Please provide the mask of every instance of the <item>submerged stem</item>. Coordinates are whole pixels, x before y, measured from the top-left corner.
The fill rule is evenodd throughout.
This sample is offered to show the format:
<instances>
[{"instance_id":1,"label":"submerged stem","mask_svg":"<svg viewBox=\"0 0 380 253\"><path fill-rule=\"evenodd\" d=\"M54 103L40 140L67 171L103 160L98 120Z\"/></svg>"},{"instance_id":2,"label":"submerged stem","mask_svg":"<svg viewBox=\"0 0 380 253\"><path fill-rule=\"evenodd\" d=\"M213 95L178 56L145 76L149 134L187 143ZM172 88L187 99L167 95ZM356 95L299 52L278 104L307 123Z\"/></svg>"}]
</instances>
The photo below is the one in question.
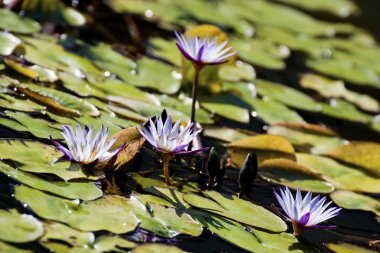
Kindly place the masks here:
<instances>
[{"instance_id":1,"label":"submerged stem","mask_svg":"<svg viewBox=\"0 0 380 253\"><path fill-rule=\"evenodd\" d=\"M169 171L169 162L172 156L167 154L163 154L162 156L163 160L163 168L164 172L165 182L167 186L171 186L172 185L171 183Z\"/></svg>"}]
</instances>

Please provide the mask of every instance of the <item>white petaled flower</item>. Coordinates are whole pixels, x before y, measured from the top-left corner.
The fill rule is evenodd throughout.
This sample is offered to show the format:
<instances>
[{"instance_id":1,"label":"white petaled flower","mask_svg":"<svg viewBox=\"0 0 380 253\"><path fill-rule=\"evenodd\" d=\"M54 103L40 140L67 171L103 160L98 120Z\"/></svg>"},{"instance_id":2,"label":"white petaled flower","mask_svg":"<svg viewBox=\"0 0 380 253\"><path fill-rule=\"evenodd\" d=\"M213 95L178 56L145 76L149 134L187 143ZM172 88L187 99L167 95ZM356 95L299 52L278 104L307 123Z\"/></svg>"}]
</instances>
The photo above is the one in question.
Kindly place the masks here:
<instances>
[{"instance_id":1,"label":"white petaled flower","mask_svg":"<svg viewBox=\"0 0 380 253\"><path fill-rule=\"evenodd\" d=\"M180 119L172 126L172 117L169 115L164 123L161 116L158 117L156 125L151 118L147 127L143 126L141 131L138 127L137 129L140 133L158 152L169 155L184 154L194 153L200 151L208 149L202 149L191 151L186 151L187 147L190 143L202 130L193 131L193 123L188 124L182 131L180 128Z\"/></svg>"},{"instance_id":2,"label":"white petaled flower","mask_svg":"<svg viewBox=\"0 0 380 253\"><path fill-rule=\"evenodd\" d=\"M285 190L280 188L279 191L279 195L274 189L274 194L282 209L286 220L292 222L294 233L298 234L301 229L308 228L332 228L336 226L318 226L318 224L338 215L341 209L336 207L328 208L328 206L332 203L331 201L325 204L326 200L326 197L320 198L320 196L312 197L312 193L310 192L307 193L303 199L299 187L297 190L295 198L293 198L292 194L286 186Z\"/></svg>"},{"instance_id":3,"label":"white petaled flower","mask_svg":"<svg viewBox=\"0 0 380 253\"><path fill-rule=\"evenodd\" d=\"M186 37L182 34L175 32L177 39L177 46L183 55L194 64L199 67L206 65L211 65L220 64L226 62L228 58L236 54L236 51L231 51L232 47L226 47L228 40L223 42L218 45L216 36L212 41L208 35L202 42L199 36L195 36L193 40L188 33Z\"/></svg>"},{"instance_id":4,"label":"white petaled flower","mask_svg":"<svg viewBox=\"0 0 380 253\"><path fill-rule=\"evenodd\" d=\"M57 141L53 140L52 141L61 152L70 160L75 161L79 163L86 164L90 164L94 162L102 162L107 160L114 156L121 150L125 147L121 145L121 147L112 151L109 150L115 142L117 138L113 137L111 140L107 141L108 132L108 128L104 129L103 125L98 133L94 137L94 131L92 125L90 127L86 126L82 129L79 124L76 127L76 134L70 126L64 125L62 129L63 129L62 135L64 138L67 145L67 148L58 143Z\"/></svg>"}]
</instances>

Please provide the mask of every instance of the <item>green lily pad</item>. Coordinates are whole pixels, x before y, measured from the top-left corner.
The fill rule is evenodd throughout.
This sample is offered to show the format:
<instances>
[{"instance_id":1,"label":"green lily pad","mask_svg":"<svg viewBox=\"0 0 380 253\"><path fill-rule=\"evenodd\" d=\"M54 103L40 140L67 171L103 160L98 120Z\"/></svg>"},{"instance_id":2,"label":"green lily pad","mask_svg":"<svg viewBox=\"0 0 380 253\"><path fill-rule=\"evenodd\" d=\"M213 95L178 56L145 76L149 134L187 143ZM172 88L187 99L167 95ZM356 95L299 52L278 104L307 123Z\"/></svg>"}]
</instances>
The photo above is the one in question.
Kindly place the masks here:
<instances>
[{"instance_id":1,"label":"green lily pad","mask_svg":"<svg viewBox=\"0 0 380 253\"><path fill-rule=\"evenodd\" d=\"M16 199L27 204L37 215L46 219L58 221L65 223L74 228L84 231L93 231L106 230L118 234L129 232L134 230L139 223L139 221L129 208L125 209L122 204L126 199L122 197L109 195L93 201L85 202L81 203L60 198L42 192L25 186L17 186L15 189L15 193Z\"/></svg>"},{"instance_id":2,"label":"green lily pad","mask_svg":"<svg viewBox=\"0 0 380 253\"><path fill-rule=\"evenodd\" d=\"M263 119L267 122L271 124L288 121L297 122L305 122L302 118L297 112L290 109L283 104L267 97L263 97L263 99L258 98L256 92L256 88L253 83L233 82L223 82L223 89L230 92L237 93L244 101L252 106L254 110L251 115L255 117L257 116Z\"/></svg>"},{"instance_id":3,"label":"green lily pad","mask_svg":"<svg viewBox=\"0 0 380 253\"><path fill-rule=\"evenodd\" d=\"M5 30L7 30L19 33L33 33L39 31L41 28L38 22L35 21L28 18L22 17L21 17L15 13L7 9L1 7L0 12L0 29Z\"/></svg>"},{"instance_id":4,"label":"green lily pad","mask_svg":"<svg viewBox=\"0 0 380 253\"><path fill-rule=\"evenodd\" d=\"M329 193L334 191L334 186L330 183L324 182L321 176L312 172L307 168L291 160L279 158L280 159L270 159L265 161L261 163L259 172L261 176L267 180L277 184L283 185L294 189L298 189L305 191L309 191L321 193Z\"/></svg>"},{"instance_id":5,"label":"green lily pad","mask_svg":"<svg viewBox=\"0 0 380 253\"><path fill-rule=\"evenodd\" d=\"M44 87L32 84L21 84L16 86L18 90L26 95L31 98L45 105L52 110L55 110L61 113L66 114L70 116L79 116L87 114L93 116L98 116L99 112L95 106L74 96L61 91L56 90L51 88Z\"/></svg>"},{"instance_id":6,"label":"green lily pad","mask_svg":"<svg viewBox=\"0 0 380 253\"><path fill-rule=\"evenodd\" d=\"M149 39L150 50L152 50L152 53L157 56L168 61L174 65L179 66L181 59L181 54L179 50L177 49L175 40L167 40L160 38L153 38Z\"/></svg>"},{"instance_id":7,"label":"green lily pad","mask_svg":"<svg viewBox=\"0 0 380 253\"><path fill-rule=\"evenodd\" d=\"M43 227L39 220L38 220L31 215L22 214L18 213L16 209L12 209L8 211L4 210L0 210L0 221L1 227L0 239L9 242L19 243L23 243L33 241L37 239L43 235L44 231Z\"/></svg>"},{"instance_id":8,"label":"green lily pad","mask_svg":"<svg viewBox=\"0 0 380 253\"><path fill-rule=\"evenodd\" d=\"M98 198L102 196L102 191L92 182L74 182L52 181L48 181L42 178L36 176L30 173L20 170L12 168L5 164L0 162L0 172L16 180L33 188L40 190L45 191L64 197L71 199L92 200Z\"/></svg>"},{"instance_id":9,"label":"green lily pad","mask_svg":"<svg viewBox=\"0 0 380 253\"><path fill-rule=\"evenodd\" d=\"M327 0L312 1L290 0L280 0L280 2L282 2L307 10L311 11L326 12L338 16L342 18L346 18L349 16L354 15L359 13L360 11L357 5L353 2L346 0L331 1Z\"/></svg>"},{"instance_id":10,"label":"green lily pad","mask_svg":"<svg viewBox=\"0 0 380 253\"><path fill-rule=\"evenodd\" d=\"M119 236L106 235L102 235L97 238L95 243L93 247L98 252L110 252L108 251L117 252L126 252L119 249L121 248L133 248L136 244L132 242L126 240Z\"/></svg>"},{"instance_id":11,"label":"green lily pad","mask_svg":"<svg viewBox=\"0 0 380 253\"><path fill-rule=\"evenodd\" d=\"M257 40L252 39L248 40L234 39L233 42L234 48L237 50L239 57L245 61L261 67L278 70L280 69L284 69L286 66L285 62L281 59L286 58L287 54L282 54L283 48L279 47L274 44L263 41L256 39Z\"/></svg>"},{"instance_id":12,"label":"green lily pad","mask_svg":"<svg viewBox=\"0 0 380 253\"><path fill-rule=\"evenodd\" d=\"M281 125L273 125L268 128L268 134L278 135L282 136L286 138L299 150L310 152L314 154L318 154L327 152L344 143L346 141L338 137L330 136L319 132L311 131L306 130L299 127L290 127L284 123L284 125L280 124Z\"/></svg>"},{"instance_id":13,"label":"green lily pad","mask_svg":"<svg viewBox=\"0 0 380 253\"><path fill-rule=\"evenodd\" d=\"M10 140L0 140L0 148L2 151L0 155L1 159L12 159L16 164L16 168L25 171L36 173L43 173L54 174L66 181L72 179L83 178L94 179L99 177L88 176L77 166L73 162L72 164L68 161L56 161L62 157L62 153L52 146L46 145L36 141L30 141L22 140L24 141Z\"/></svg>"},{"instance_id":14,"label":"green lily pad","mask_svg":"<svg viewBox=\"0 0 380 253\"><path fill-rule=\"evenodd\" d=\"M0 251L4 253L33 253L33 251L32 250L22 249L16 247L8 244L4 242L0 241Z\"/></svg>"},{"instance_id":15,"label":"green lily pad","mask_svg":"<svg viewBox=\"0 0 380 253\"><path fill-rule=\"evenodd\" d=\"M331 250L337 253L355 253L359 252L364 253L373 253L377 252L376 250L372 250L364 247L349 243L343 242L339 243L326 243L325 246Z\"/></svg>"},{"instance_id":16,"label":"green lily pad","mask_svg":"<svg viewBox=\"0 0 380 253\"><path fill-rule=\"evenodd\" d=\"M239 61L235 63L237 64L235 65L222 65L220 69L218 71L218 75L222 80L227 81L235 82L242 81L251 81L255 79L256 77L256 73L253 67L249 64L245 63L241 61Z\"/></svg>"},{"instance_id":17,"label":"green lily pad","mask_svg":"<svg viewBox=\"0 0 380 253\"><path fill-rule=\"evenodd\" d=\"M320 103L321 107L321 112L324 114L340 119L352 121L357 122L368 123L372 120L372 116L368 114L366 114L360 111L354 106L351 104L340 99L331 99L329 104L325 103Z\"/></svg>"},{"instance_id":18,"label":"green lily pad","mask_svg":"<svg viewBox=\"0 0 380 253\"><path fill-rule=\"evenodd\" d=\"M371 86L376 88L380 88L380 77L372 70L362 67L356 65L351 62L347 62L346 60L336 59L312 59L308 61L307 65L312 69L320 73L331 76L348 81L355 84L367 86Z\"/></svg>"},{"instance_id":19,"label":"green lily pad","mask_svg":"<svg viewBox=\"0 0 380 253\"><path fill-rule=\"evenodd\" d=\"M228 150L232 157L234 163L240 166L244 163L245 158L248 153L255 153L257 156L259 164L267 159L278 158L284 158L288 159L295 160L294 156L295 152L294 148L290 142L285 138L281 136L261 134L261 135L252 136L238 140L228 144Z\"/></svg>"},{"instance_id":20,"label":"green lily pad","mask_svg":"<svg viewBox=\"0 0 380 253\"><path fill-rule=\"evenodd\" d=\"M248 135L243 132L239 131L235 129L224 127L211 127L213 128L208 128L204 129L204 134L205 136L220 140L226 142L231 142L239 140L248 137Z\"/></svg>"},{"instance_id":21,"label":"green lily pad","mask_svg":"<svg viewBox=\"0 0 380 253\"><path fill-rule=\"evenodd\" d=\"M380 144L374 142L356 141L351 142L340 146L333 150L328 153L329 156L340 161L356 166L357 166L366 171L377 176L380 176Z\"/></svg>"},{"instance_id":22,"label":"green lily pad","mask_svg":"<svg viewBox=\"0 0 380 253\"><path fill-rule=\"evenodd\" d=\"M343 98L348 101L356 105L362 109L373 112L378 112L380 109L379 103L373 98L367 95L363 95L359 93L348 90L345 86L343 81L337 80L332 80L318 75L310 74L306 74L301 78L300 83L304 88L308 88L312 89L316 91L323 96L329 98L333 97L336 98Z\"/></svg>"},{"instance_id":23,"label":"green lily pad","mask_svg":"<svg viewBox=\"0 0 380 253\"><path fill-rule=\"evenodd\" d=\"M47 222L49 223L44 223L44 227L45 233L40 239L41 242L56 241L56 240L65 242L73 246L79 246L90 245L94 243L95 237L93 233L89 232L84 232L74 229L63 224L59 223Z\"/></svg>"},{"instance_id":24,"label":"green lily pad","mask_svg":"<svg viewBox=\"0 0 380 253\"><path fill-rule=\"evenodd\" d=\"M174 94L179 90L181 83L182 77L178 69L159 61L143 57L137 63L137 69L135 73L129 75L128 82L135 86L144 88L148 88L152 89L157 90L162 93L170 94Z\"/></svg>"},{"instance_id":25,"label":"green lily pad","mask_svg":"<svg viewBox=\"0 0 380 253\"><path fill-rule=\"evenodd\" d=\"M58 80L58 78L55 72L51 70L37 65L27 66L12 60L8 59L4 59L4 61L8 67L12 68L15 71L21 74L38 81L47 82L54 82Z\"/></svg>"},{"instance_id":26,"label":"green lily pad","mask_svg":"<svg viewBox=\"0 0 380 253\"><path fill-rule=\"evenodd\" d=\"M260 79L256 79L254 83L258 94L271 98L291 107L303 110L314 111L320 111L320 105L315 101L311 98L305 94L292 88L286 86L282 84L272 82Z\"/></svg>"},{"instance_id":27,"label":"green lily pad","mask_svg":"<svg viewBox=\"0 0 380 253\"><path fill-rule=\"evenodd\" d=\"M6 56L12 54L13 51L21 44L21 40L15 36L11 33L5 32L0 32L0 55L4 55Z\"/></svg>"},{"instance_id":28,"label":"green lily pad","mask_svg":"<svg viewBox=\"0 0 380 253\"><path fill-rule=\"evenodd\" d=\"M40 112L46 110L46 107L38 104L28 99L15 98L15 97L5 94L0 94L0 106L7 109L24 111L29 112Z\"/></svg>"},{"instance_id":29,"label":"green lily pad","mask_svg":"<svg viewBox=\"0 0 380 253\"><path fill-rule=\"evenodd\" d=\"M256 205L248 201L244 200L232 195L223 194L213 191L204 191L203 193L208 197L202 197L198 195L188 193L183 195L183 199L191 205L206 211L214 213L231 219L248 225L265 229L270 231L279 232L286 230L287 226L281 219L261 206Z\"/></svg>"},{"instance_id":30,"label":"green lily pad","mask_svg":"<svg viewBox=\"0 0 380 253\"><path fill-rule=\"evenodd\" d=\"M373 212L375 214L379 216L380 214L380 201L377 200L371 197L349 191L345 191L341 190L340 191L336 191L332 193L330 195L332 199L337 205L346 209L355 210L361 210Z\"/></svg>"},{"instance_id":31,"label":"green lily pad","mask_svg":"<svg viewBox=\"0 0 380 253\"><path fill-rule=\"evenodd\" d=\"M175 246L165 245L167 244L153 243L146 243L148 244L143 244L135 247L132 251L134 253L159 253L163 252L170 253L181 253L185 252L183 251L179 248Z\"/></svg>"},{"instance_id":32,"label":"green lily pad","mask_svg":"<svg viewBox=\"0 0 380 253\"><path fill-rule=\"evenodd\" d=\"M297 162L309 169L314 173L320 174L322 178L331 183L338 189L345 189L354 191L358 192L375 193L380 193L380 179L373 177L369 176L361 171L338 163L330 158L307 154L298 153L296 156L297 158Z\"/></svg>"}]
</instances>

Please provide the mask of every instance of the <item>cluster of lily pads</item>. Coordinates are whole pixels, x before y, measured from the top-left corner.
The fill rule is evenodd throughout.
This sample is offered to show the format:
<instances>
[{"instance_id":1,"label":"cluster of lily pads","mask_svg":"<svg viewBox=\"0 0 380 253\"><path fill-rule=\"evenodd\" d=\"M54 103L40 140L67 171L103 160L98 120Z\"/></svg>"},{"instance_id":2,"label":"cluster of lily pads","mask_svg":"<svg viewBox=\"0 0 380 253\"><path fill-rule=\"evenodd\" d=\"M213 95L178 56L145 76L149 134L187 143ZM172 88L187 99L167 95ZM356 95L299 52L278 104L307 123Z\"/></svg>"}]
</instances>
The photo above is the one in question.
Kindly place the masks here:
<instances>
[{"instance_id":1,"label":"cluster of lily pads","mask_svg":"<svg viewBox=\"0 0 380 253\"><path fill-rule=\"evenodd\" d=\"M372 141L351 141L339 135L344 124L357 127L359 138L379 135L379 67L377 61L380 49L369 33L350 24L320 21L302 11L324 11L342 18L359 13L358 7L348 1L313 1L283 0L276 2L260 0L223 1L179 0L139 1L119 0L67 3L57 0L26 0L7 3L0 11L0 51L1 57L0 98L0 185L3 190L0 200L1 208L0 251L19 252L170 252L199 251L204 237L210 233L239 249L255 252L315 252L319 250L375 252L380 238L345 239L338 228L346 225L339 216L327 223L323 223L343 211L346 215L356 215L348 209L367 211L379 216L380 171L380 144ZM305 228L330 228L335 226L340 241L323 241L324 245L311 242L302 233ZM192 249L185 248L180 242L200 238ZM304 65L292 73L298 61ZM312 193L330 195L321 197L312 197ZM188 28L184 34L176 32L184 27ZM374 231L379 227L372 216ZM287 72L298 76L287 79ZM333 200L338 207L329 207Z\"/></svg>"}]
</instances>

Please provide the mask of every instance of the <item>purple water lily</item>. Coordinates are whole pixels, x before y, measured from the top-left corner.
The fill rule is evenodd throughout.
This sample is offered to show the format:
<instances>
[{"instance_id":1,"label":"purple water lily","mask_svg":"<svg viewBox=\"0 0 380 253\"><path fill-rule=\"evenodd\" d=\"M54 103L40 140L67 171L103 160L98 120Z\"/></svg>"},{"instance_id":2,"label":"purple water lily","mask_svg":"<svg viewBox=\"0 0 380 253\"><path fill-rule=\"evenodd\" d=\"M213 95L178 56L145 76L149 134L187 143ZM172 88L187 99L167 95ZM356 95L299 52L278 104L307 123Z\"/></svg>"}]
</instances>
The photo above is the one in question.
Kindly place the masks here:
<instances>
[{"instance_id":1,"label":"purple water lily","mask_svg":"<svg viewBox=\"0 0 380 253\"><path fill-rule=\"evenodd\" d=\"M148 128L142 125L142 129L136 128L139 132L154 148L158 152L162 154L165 179L167 185L171 184L170 180L169 171L169 161L174 155L183 154L189 154L209 149L205 148L197 150L186 150L189 144L202 130L193 131L193 123L188 124L182 131L180 128L180 119L172 126L172 117L169 115L164 123L161 116L158 117L156 125L150 118Z\"/></svg>"},{"instance_id":2,"label":"purple water lily","mask_svg":"<svg viewBox=\"0 0 380 253\"><path fill-rule=\"evenodd\" d=\"M336 226L322 226L318 225L318 224L338 215L340 212L341 208L334 207L332 208L326 208L332 203L331 201L326 204L325 205L326 197L320 198L320 196L317 196L312 199L312 193L309 191L303 199L302 197L300 189L297 189L296 196L297 197L293 198L292 194L286 186L285 190L280 188L279 190L280 194L279 194L274 190L275 196L285 214L286 215L282 215L287 221L292 222L294 234L298 235L301 230L305 228L332 228Z\"/></svg>"},{"instance_id":3,"label":"purple water lily","mask_svg":"<svg viewBox=\"0 0 380 253\"><path fill-rule=\"evenodd\" d=\"M85 125L83 131L80 125L76 125L76 134L70 126L64 125L63 128L63 132L61 133L64 138L67 145L67 148L63 146L55 140L52 140L53 144L64 154L67 159L83 164L90 164L94 162L102 162L107 160L116 155L124 146L114 150L110 151L109 150L115 142L116 138L114 137L107 142L108 128L104 129L103 125L94 138L94 131L92 125L89 127Z\"/></svg>"},{"instance_id":4,"label":"purple water lily","mask_svg":"<svg viewBox=\"0 0 380 253\"><path fill-rule=\"evenodd\" d=\"M237 51L232 51L232 47L228 46L227 47L228 41L222 41L218 46L216 36L212 41L208 35L203 41L199 36L196 36L192 39L188 33L185 35L175 32L177 39L177 46L186 59L191 61L195 69L195 73L193 85L192 90L192 101L191 118L191 122L195 124L195 115L196 111L195 109L197 90L199 79L199 75L201 70L207 65L212 65L221 64L227 62L229 57L237 54ZM190 148L191 148L191 143L189 144Z\"/></svg>"},{"instance_id":5,"label":"purple water lily","mask_svg":"<svg viewBox=\"0 0 380 253\"><path fill-rule=\"evenodd\" d=\"M232 47L226 47L229 41L224 41L218 45L216 36L212 41L208 35L202 42L199 36L195 36L193 40L189 34L184 35L177 32L175 32L177 39L177 45L182 54L189 60L197 67L201 67L205 65L211 65L220 64L226 62L229 57L236 55L237 51L231 51Z\"/></svg>"}]
</instances>

